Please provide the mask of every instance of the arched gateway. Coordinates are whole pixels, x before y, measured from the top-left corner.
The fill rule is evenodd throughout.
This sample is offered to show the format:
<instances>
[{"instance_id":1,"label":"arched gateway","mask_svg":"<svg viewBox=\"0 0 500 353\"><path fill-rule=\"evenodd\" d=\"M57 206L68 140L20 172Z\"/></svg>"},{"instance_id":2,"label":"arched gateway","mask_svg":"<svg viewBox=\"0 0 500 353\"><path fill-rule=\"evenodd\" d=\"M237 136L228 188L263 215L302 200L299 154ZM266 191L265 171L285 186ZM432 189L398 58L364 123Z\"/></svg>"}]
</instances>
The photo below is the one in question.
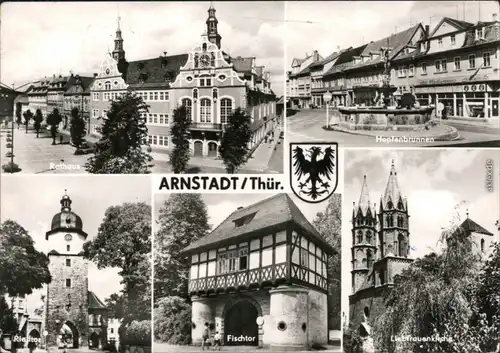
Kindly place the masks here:
<instances>
[{"instance_id":1,"label":"arched gateway","mask_svg":"<svg viewBox=\"0 0 500 353\"><path fill-rule=\"evenodd\" d=\"M249 206L238 208L207 236L198 240L183 250L183 254L191 257L189 292L192 302L192 342L196 345L201 345L206 325L211 328L211 335L219 332L225 345L250 345L262 347L309 348L314 344L325 345L328 339L327 313L327 288L326 269L327 257L335 251L321 236L304 216L287 194L279 194Z\"/></svg>"}]
</instances>

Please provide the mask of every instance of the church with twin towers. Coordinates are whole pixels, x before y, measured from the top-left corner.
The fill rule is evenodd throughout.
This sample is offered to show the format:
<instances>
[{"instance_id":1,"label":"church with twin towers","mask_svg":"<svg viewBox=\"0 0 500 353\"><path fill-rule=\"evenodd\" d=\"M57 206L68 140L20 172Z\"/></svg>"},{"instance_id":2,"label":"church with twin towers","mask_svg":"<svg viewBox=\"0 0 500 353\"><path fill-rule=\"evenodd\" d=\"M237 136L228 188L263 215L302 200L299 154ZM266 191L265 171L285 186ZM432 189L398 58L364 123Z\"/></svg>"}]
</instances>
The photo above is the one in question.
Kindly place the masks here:
<instances>
[{"instance_id":1,"label":"church with twin towers","mask_svg":"<svg viewBox=\"0 0 500 353\"><path fill-rule=\"evenodd\" d=\"M374 318L379 316L384 310L384 299L391 289L394 283L394 277L399 274L414 261L409 256L410 243L409 220L408 204L398 185L397 173L393 160L384 194L379 201L378 210L375 203L371 204L366 174L364 177L359 202L353 204L351 261L352 267L352 294L349 298L349 321L358 327L361 322L369 321L370 315Z\"/></svg>"}]
</instances>

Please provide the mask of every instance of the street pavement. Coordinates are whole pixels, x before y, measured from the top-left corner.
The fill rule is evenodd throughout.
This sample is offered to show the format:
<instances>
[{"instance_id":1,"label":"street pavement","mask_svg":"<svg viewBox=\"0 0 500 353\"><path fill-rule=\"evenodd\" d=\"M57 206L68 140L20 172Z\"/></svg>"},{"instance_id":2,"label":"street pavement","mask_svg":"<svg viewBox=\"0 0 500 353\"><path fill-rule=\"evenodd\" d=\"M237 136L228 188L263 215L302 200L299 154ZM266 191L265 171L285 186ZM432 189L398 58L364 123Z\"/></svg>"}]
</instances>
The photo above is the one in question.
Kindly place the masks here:
<instances>
[{"instance_id":1,"label":"street pavement","mask_svg":"<svg viewBox=\"0 0 500 353\"><path fill-rule=\"evenodd\" d=\"M394 142L389 144L377 142L373 136L367 136L348 133L337 131L330 131L323 129L326 118L326 110L310 109L312 110L303 110L291 116L286 118L288 143L313 142L338 142L340 147L432 147L445 146L452 147L462 145L472 147L482 147L480 146L496 147L500 147L500 137L497 133L492 133L492 129L482 129L476 125L472 128L470 124L453 124L459 131L461 139L456 141L451 141L419 142L418 144L398 143Z\"/></svg>"},{"instance_id":2,"label":"street pavement","mask_svg":"<svg viewBox=\"0 0 500 353\"><path fill-rule=\"evenodd\" d=\"M18 164L21 169L21 173L52 174L66 174L70 173L85 174L85 164L91 155L74 155L75 148L70 145L68 131L63 131L62 135L64 140L64 144L59 144L59 136L56 140L57 144L52 146L52 139L49 132L41 132L38 139L34 130L29 129L27 134L22 126L20 129L14 129L14 163ZM278 147L274 152L274 144L262 142L255 150L245 165L239 170L238 174L260 174L266 172L273 173L282 172L283 167L279 168L279 159L283 160ZM222 160L210 158L192 157L189 162L188 172L193 174L204 173L226 173ZM151 164L151 173L172 173L171 167L168 162L168 154L151 153L154 159ZM0 164L4 165L12 160L5 155L10 149L6 148L6 137L9 130L1 130L0 135ZM61 169L62 164L69 168ZM88 138L90 142L97 139ZM279 132L275 135L279 137Z\"/></svg>"},{"instance_id":3,"label":"street pavement","mask_svg":"<svg viewBox=\"0 0 500 353\"><path fill-rule=\"evenodd\" d=\"M14 163L18 164L21 169L21 173L45 173L49 174L58 173L85 173L84 166L89 155L84 155L74 156L75 148L67 143L68 139L65 139L66 144L59 144L59 139L56 139L57 144L52 146L52 139L47 131L40 134L38 139L34 130L28 130L27 134L22 127L18 130L14 129ZM0 161L1 165L10 162L10 158L5 156L9 149L5 148L7 131L2 130L0 137L0 144L1 154ZM61 163L74 168L72 169L51 169L51 167Z\"/></svg>"},{"instance_id":4,"label":"street pavement","mask_svg":"<svg viewBox=\"0 0 500 353\"><path fill-rule=\"evenodd\" d=\"M187 346L171 345L163 343L158 342L154 342L153 349L153 353L177 353L200 352L202 351L200 346ZM254 353L267 353L285 351L277 348L272 349L268 348L260 348L252 346L223 346L219 348L221 352L231 352ZM339 346L328 346L320 352L331 353L342 353L343 349ZM304 352L310 353L312 350L296 351L294 350L295 353ZM207 348L206 351L214 351Z\"/></svg>"}]
</instances>

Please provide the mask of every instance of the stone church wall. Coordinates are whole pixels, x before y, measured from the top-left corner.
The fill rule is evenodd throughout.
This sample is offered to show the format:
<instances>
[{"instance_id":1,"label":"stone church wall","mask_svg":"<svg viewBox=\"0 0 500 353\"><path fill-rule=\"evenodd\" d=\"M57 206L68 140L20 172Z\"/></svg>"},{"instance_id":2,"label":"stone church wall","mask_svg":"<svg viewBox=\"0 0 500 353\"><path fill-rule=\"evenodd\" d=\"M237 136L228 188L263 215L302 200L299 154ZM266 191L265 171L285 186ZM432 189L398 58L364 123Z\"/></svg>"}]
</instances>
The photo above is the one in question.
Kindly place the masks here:
<instances>
[{"instance_id":1,"label":"stone church wall","mask_svg":"<svg viewBox=\"0 0 500 353\"><path fill-rule=\"evenodd\" d=\"M358 292L356 294L349 297L349 315L350 319L349 324L355 327L359 326L364 319L365 308L368 308L369 317L368 318L368 322L372 324L376 318L382 314L385 310L385 297L389 294L392 287L388 286L382 287L371 287Z\"/></svg>"}]
</instances>

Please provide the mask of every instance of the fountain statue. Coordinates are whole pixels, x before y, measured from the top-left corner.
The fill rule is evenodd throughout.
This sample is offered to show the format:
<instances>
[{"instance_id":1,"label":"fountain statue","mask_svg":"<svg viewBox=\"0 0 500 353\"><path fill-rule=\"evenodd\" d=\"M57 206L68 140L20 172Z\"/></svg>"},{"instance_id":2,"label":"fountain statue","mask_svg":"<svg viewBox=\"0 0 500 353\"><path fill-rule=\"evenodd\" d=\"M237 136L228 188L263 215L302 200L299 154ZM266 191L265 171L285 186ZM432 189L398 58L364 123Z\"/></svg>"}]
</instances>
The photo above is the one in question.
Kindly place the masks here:
<instances>
[{"instance_id":1,"label":"fountain statue","mask_svg":"<svg viewBox=\"0 0 500 353\"><path fill-rule=\"evenodd\" d=\"M359 101L363 94L373 97L363 102L368 101L368 107L364 104L360 107L356 106L350 107L339 107L339 111L341 116L339 127L345 130L363 130L396 131L419 131L426 130L432 116L433 107L421 107L417 104L417 100L414 92L404 94L398 102L394 94L398 88L390 85L391 77L390 55L391 47L382 48L384 63L384 68L381 85L377 86L373 86L355 87L353 90Z\"/></svg>"}]
</instances>

